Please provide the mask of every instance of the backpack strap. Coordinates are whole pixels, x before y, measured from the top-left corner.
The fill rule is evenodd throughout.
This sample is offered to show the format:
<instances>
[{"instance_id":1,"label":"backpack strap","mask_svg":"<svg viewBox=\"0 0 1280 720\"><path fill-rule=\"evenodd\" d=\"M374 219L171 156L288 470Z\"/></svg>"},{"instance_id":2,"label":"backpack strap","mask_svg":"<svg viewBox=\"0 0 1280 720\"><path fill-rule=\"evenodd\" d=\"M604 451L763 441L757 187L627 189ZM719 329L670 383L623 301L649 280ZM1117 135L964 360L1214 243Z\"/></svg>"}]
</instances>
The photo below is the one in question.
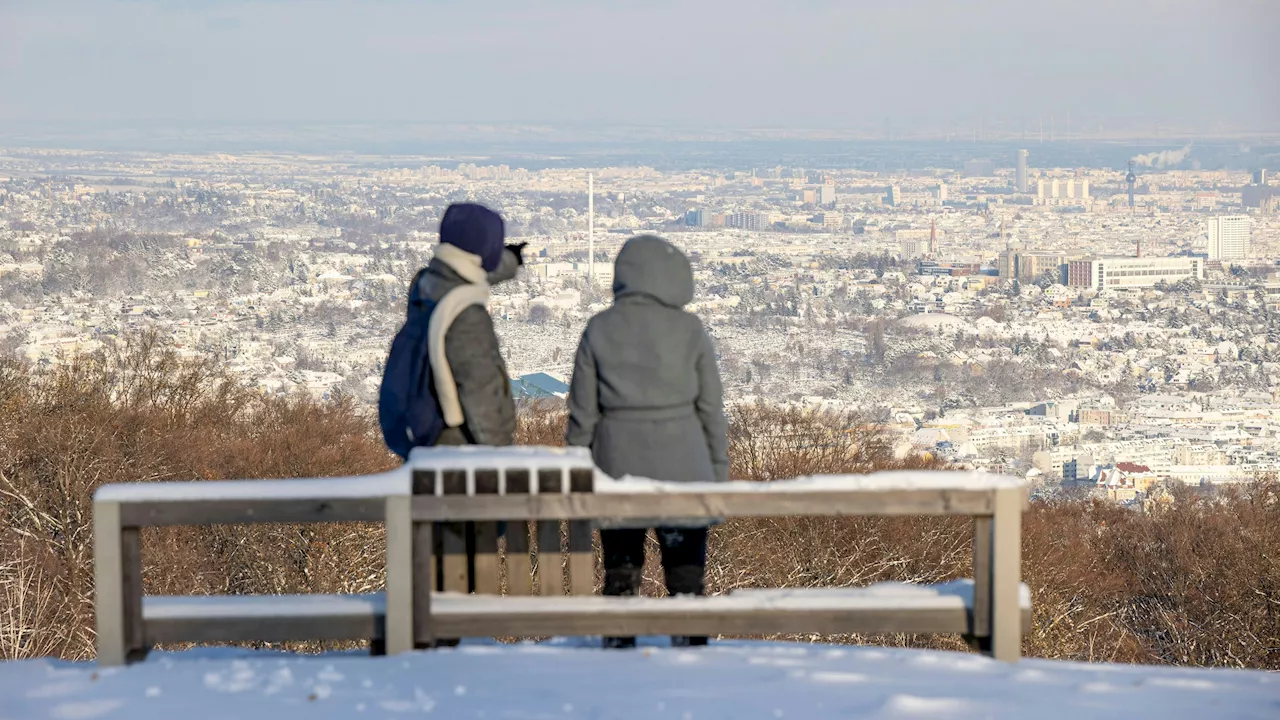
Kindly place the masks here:
<instances>
[{"instance_id":1,"label":"backpack strap","mask_svg":"<svg viewBox=\"0 0 1280 720\"><path fill-rule=\"evenodd\" d=\"M487 285L467 284L456 287L445 294L436 305L431 315L428 326L428 356L443 418L447 427L460 427L465 420L452 370L447 359L445 343L446 334L456 318L464 310L473 305L486 306L489 300L489 289Z\"/></svg>"}]
</instances>

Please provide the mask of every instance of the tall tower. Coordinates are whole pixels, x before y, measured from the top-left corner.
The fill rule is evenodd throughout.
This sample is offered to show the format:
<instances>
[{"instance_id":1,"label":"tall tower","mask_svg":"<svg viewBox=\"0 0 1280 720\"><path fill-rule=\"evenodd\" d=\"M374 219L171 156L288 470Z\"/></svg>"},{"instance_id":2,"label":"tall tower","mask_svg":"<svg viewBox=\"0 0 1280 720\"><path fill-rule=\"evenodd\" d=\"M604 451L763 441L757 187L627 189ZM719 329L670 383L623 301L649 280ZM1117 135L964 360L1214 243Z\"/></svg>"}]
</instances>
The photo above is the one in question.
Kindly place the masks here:
<instances>
[{"instance_id":1,"label":"tall tower","mask_svg":"<svg viewBox=\"0 0 1280 720\"><path fill-rule=\"evenodd\" d=\"M936 231L936 219L931 218L930 239L930 248L929 252L931 257L935 259L938 257L939 249Z\"/></svg>"},{"instance_id":2,"label":"tall tower","mask_svg":"<svg viewBox=\"0 0 1280 720\"><path fill-rule=\"evenodd\" d=\"M1128 166L1128 173L1126 177L1126 181L1128 186L1128 202L1131 209L1135 207L1134 197L1136 177L1133 169L1134 167L1134 161L1129 159Z\"/></svg>"},{"instance_id":3,"label":"tall tower","mask_svg":"<svg viewBox=\"0 0 1280 720\"><path fill-rule=\"evenodd\" d=\"M1017 152L1017 159L1015 181L1015 187L1018 192L1023 193L1028 192L1028 151L1020 148Z\"/></svg>"},{"instance_id":4,"label":"tall tower","mask_svg":"<svg viewBox=\"0 0 1280 720\"><path fill-rule=\"evenodd\" d=\"M589 172L588 177L588 250L589 254L588 265L588 283L589 287L594 287L594 264L595 260L594 251L594 201L593 174Z\"/></svg>"}]
</instances>

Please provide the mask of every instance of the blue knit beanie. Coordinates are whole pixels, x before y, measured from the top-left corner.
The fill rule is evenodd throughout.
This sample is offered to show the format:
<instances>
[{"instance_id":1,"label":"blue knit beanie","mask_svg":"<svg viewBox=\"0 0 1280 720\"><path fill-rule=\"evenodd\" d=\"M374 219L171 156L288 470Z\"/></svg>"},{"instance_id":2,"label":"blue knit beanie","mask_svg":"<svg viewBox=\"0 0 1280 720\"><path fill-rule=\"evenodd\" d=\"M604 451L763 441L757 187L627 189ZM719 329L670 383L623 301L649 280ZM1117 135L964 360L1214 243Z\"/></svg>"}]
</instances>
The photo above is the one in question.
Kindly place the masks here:
<instances>
[{"instance_id":1,"label":"blue knit beanie","mask_svg":"<svg viewBox=\"0 0 1280 720\"><path fill-rule=\"evenodd\" d=\"M504 223L500 215L482 205L470 203L452 204L447 208L440 222L439 231L440 242L451 245L480 257L485 271L491 272L497 269L501 262L505 236Z\"/></svg>"}]
</instances>

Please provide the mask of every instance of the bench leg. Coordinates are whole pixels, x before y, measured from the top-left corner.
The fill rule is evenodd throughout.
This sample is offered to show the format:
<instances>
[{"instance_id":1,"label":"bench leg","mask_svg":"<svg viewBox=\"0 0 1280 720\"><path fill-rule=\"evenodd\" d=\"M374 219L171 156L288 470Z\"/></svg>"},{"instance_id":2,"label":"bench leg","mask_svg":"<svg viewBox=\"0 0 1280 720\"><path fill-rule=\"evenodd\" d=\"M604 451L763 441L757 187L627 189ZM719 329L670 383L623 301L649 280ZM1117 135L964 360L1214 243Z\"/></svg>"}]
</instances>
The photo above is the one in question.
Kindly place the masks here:
<instances>
[{"instance_id":1,"label":"bench leg","mask_svg":"<svg viewBox=\"0 0 1280 720\"><path fill-rule=\"evenodd\" d=\"M97 662L99 666L114 666L125 665L127 658L123 560L119 503L94 503L94 555Z\"/></svg>"},{"instance_id":2,"label":"bench leg","mask_svg":"<svg viewBox=\"0 0 1280 720\"><path fill-rule=\"evenodd\" d=\"M1022 635L1022 614L1020 604L1021 516L1024 489L1019 487L1000 489L996 491L992 538L992 548L991 641L992 655L998 660L1013 662L1019 660Z\"/></svg>"},{"instance_id":3,"label":"bench leg","mask_svg":"<svg viewBox=\"0 0 1280 720\"><path fill-rule=\"evenodd\" d=\"M135 527L121 528L121 554L123 585L123 607L126 653L126 662L130 663L144 660L150 649L145 640L145 631L142 613L143 587L140 529Z\"/></svg>"},{"instance_id":4,"label":"bench leg","mask_svg":"<svg viewBox=\"0 0 1280 720\"><path fill-rule=\"evenodd\" d=\"M430 621L430 610L431 594L436 590L437 576L437 564L435 560L435 539L433 531L437 524L430 522L413 523L412 591L413 617L412 642L414 648L425 648L433 646L434 636Z\"/></svg>"},{"instance_id":5,"label":"bench leg","mask_svg":"<svg viewBox=\"0 0 1280 720\"><path fill-rule=\"evenodd\" d=\"M415 581L413 545L413 528L409 495L389 496L386 501L385 520L386 544L386 611L383 647L370 646L375 655L379 649L384 653L396 654L413 650L414 622L414 585Z\"/></svg>"},{"instance_id":6,"label":"bench leg","mask_svg":"<svg viewBox=\"0 0 1280 720\"><path fill-rule=\"evenodd\" d=\"M973 578L974 586L971 634L967 639L974 649L987 654L991 654L991 604L992 582L992 518L979 516L973 519Z\"/></svg>"}]
</instances>

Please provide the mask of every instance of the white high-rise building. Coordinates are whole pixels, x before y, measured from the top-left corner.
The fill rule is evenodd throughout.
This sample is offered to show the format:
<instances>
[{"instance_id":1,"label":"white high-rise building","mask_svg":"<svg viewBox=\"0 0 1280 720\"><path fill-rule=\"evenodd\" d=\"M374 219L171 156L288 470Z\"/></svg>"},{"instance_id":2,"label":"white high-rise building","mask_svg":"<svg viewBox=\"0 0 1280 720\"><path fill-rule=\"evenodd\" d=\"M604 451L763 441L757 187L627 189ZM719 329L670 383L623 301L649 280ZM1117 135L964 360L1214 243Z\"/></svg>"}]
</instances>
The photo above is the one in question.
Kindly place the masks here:
<instances>
[{"instance_id":1,"label":"white high-rise building","mask_svg":"<svg viewBox=\"0 0 1280 720\"><path fill-rule=\"evenodd\" d=\"M820 187L819 194L819 204L826 206L834 204L836 201L835 189L834 185L824 184Z\"/></svg>"},{"instance_id":2,"label":"white high-rise building","mask_svg":"<svg viewBox=\"0 0 1280 720\"><path fill-rule=\"evenodd\" d=\"M1037 181L1037 199L1043 201L1056 199L1060 197L1060 185L1058 180L1053 178L1042 178Z\"/></svg>"},{"instance_id":3,"label":"white high-rise building","mask_svg":"<svg viewBox=\"0 0 1280 720\"><path fill-rule=\"evenodd\" d=\"M1251 234L1250 217L1241 215L1211 217L1207 223L1207 251L1209 260L1229 260L1246 258L1250 252Z\"/></svg>"}]
</instances>

